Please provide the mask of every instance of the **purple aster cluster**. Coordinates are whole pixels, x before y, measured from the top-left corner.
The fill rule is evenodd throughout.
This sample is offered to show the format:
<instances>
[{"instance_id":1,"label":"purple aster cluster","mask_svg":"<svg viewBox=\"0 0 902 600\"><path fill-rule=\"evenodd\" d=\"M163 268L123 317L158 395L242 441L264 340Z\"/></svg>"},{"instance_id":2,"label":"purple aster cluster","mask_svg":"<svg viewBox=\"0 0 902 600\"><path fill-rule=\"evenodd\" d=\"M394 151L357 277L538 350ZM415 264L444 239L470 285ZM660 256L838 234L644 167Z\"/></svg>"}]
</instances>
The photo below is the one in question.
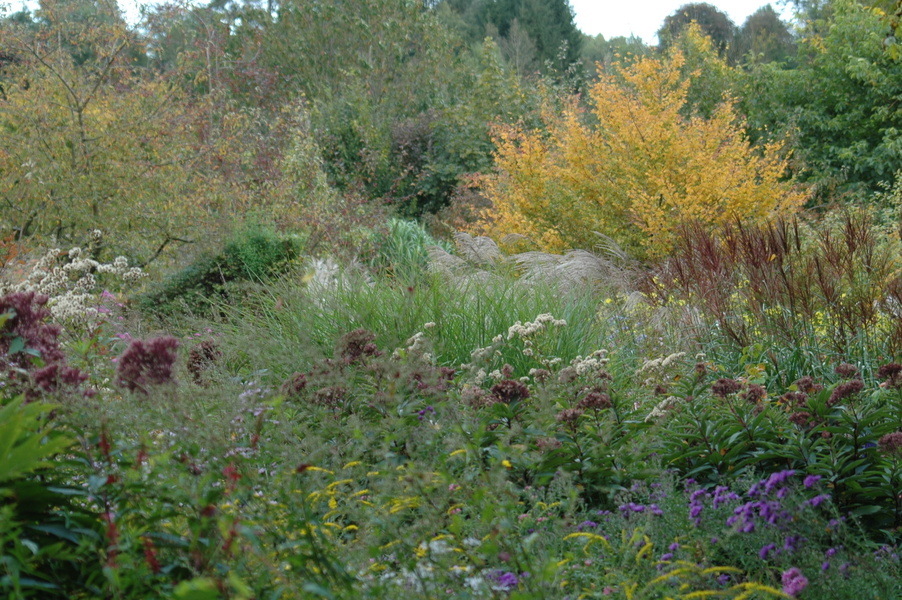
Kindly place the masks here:
<instances>
[{"instance_id":1,"label":"purple aster cluster","mask_svg":"<svg viewBox=\"0 0 902 600\"><path fill-rule=\"evenodd\" d=\"M638 504L634 502L629 502L619 506L618 509L623 517L626 518L632 514L641 513L648 513L655 516L661 516L664 514L662 509L658 505L653 503L648 505L642 504Z\"/></svg>"},{"instance_id":2,"label":"purple aster cluster","mask_svg":"<svg viewBox=\"0 0 902 600\"><path fill-rule=\"evenodd\" d=\"M782 578L783 592L790 596L795 597L807 587L808 583L807 579L798 568L794 567L782 573Z\"/></svg>"},{"instance_id":3,"label":"purple aster cluster","mask_svg":"<svg viewBox=\"0 0 902 600\"><path fill-rule=\"evenodd\" d=\"M705 507L705 500L711 498L714 510L727 503L740 500L740 496L725 486L717 486L712 492L702 489L695 490L690 493L689 500L689 518L697 528L701 525L702 513Z\"/></svg>"},{"instance_id":4,"label":"purple aster cluster","mask_svg":"<svg viewBox=\"0 0 902 600\"><path fill-rule=\"evenodd\" d=\"M703 489L694 490L690 495L689 504L689 517L695 526L699 527L701 523L701 516L704 509L704 499L711 496L709 493Z\"/></svg>"},{"instance_id":5,"label":"purple aster cluster","mask_svg":"<svg viewBox=\"0 0 902 600\"><path fill-rule=\"evenodd\" d=\"M514 589L519 585L520 577L515 573L508 571L497 570L490 574L487 579L491 582L493 589L500 591L509 591Z\"/></svg>"}]
</instances>

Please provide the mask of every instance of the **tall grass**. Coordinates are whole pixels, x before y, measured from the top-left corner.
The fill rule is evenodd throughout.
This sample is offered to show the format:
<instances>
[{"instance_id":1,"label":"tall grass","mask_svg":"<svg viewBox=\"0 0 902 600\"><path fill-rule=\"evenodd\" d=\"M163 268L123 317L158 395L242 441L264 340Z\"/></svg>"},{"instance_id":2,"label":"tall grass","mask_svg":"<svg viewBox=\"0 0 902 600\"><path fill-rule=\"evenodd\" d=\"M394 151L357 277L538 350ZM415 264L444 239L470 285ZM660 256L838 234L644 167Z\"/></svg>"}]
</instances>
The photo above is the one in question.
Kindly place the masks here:
<instances>
[{"instance_id":1,"label":"tall grass","mask_svg":"<svg viewBox=\"0 0 902 600\"><path fill-rule=\"evenodd\" d=\"M456 367L469 362L474 349L490 345L495 336L504 335L516 321L527 322L546 312L569 323L556 332L545 351L566 361L597 349L624 345L626 338L634 337L631 330L622 326L624 320L603 316L598 307L602 294L598 292L561 293L555 285L536 283L526 285L513 276L498 276L485 281L471 280L465 284L435 275L422 275L416 283L406 285L391 278L382 277L373 282L349 274L342 284L330 289L300 286L296 277L285 279L262 290L245 306L222 308L229 315L229 339L249 369L269 369L284 376L320 357L331 355L335 341L350 330L363 328L375 333L379 347L398 348L428 323L434 323L428 334L434 345L433 352L438 365ZM510 363L520 375L539 365L506 347L500 361Z\"/></svg>"}]
</instances>

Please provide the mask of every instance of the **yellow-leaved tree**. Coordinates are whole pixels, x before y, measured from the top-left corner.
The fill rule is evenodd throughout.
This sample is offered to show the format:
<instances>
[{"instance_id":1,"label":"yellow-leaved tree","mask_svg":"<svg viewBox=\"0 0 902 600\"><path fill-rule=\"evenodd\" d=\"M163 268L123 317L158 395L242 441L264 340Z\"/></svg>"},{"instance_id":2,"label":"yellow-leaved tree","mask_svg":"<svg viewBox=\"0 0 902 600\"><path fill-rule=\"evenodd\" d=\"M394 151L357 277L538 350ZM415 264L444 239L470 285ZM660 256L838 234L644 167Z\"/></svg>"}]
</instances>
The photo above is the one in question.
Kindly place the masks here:
<instances>
[{"instance_id":1,"label":"yellow-leaved tree","mask_svg":"<svg viewBox=\"0 0 902 600\"><path fill-rule=\"evenodd\" d=\"M684 110L694 73L683 77L684 56L678 48L662 58L642 58L612 74L602 73L589 91L589 109L582 108L574 99L563 112L545 110L543 131L501 126L495 131L495 170L478 181L493 207L483 210L472 231L498 238L512 233L525 234L545 250L592 247L600 242L595 232L605 234L636 255L645 258L665 255L672 246L674 233L680 223L689 219L713 226L737 219L747 222L760 222L798 210L806 196L784 177L788 163L780 144L751 147L744 132L744 123L727 96L707 117ZM701 37L695 43L711 43Z\"/></svg>"}]
</instances>

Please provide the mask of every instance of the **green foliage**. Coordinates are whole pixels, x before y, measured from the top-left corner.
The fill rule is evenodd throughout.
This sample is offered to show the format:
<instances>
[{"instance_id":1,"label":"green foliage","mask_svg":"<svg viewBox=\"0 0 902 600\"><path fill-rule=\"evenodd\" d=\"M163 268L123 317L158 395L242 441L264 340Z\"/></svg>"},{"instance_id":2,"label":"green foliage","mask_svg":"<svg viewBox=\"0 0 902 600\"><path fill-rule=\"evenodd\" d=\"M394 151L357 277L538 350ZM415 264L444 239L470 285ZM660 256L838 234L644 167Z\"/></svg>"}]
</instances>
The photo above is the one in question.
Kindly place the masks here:
<instances>
[{"instance_id":1,"label":"green foliage","mask_svg":"<svg viewBox=\"0 0 902 600\"><path fill-rule=\"evenodd\" d=\"M12 399L4 397L0 407L0 593L9 598L68 598L71 590L84 589L99 573L99 567L89 549L96 539L96 529L75 499L82 494L67 485L63 476L65 469L61 456L73 451L73 439L50 416L55 406L36 403L25 403L23 396Z\"/></svg>"},{"instance_id":2,"label":"green foliage","mask_svg":"<svg viewBox=\"0 0 902 600\"><path fill-rule=\"evenodd\" d=\"M744 100L752 129L759 136L786 136L791 139L800 174L814 186L820 203L846 194L854 201L866 202L882 183L892 183L900 161L900 115L892 108L900 92L899 83L902 79L902 64L888 55L884 44L886 24L879 13L850 0L832 2L828 18L810 22L798 46L797 67L787 68L774 64L754 66L749 73Z\"/></svg>"},{"instance_id":3,"label":"green foliage","mask_svg":"<svg viewBox=\"0 0 902 600\"><path fill-rule=\"evenodd\" d=\"M434 239L420 223L393 218L389 220L388 231L377 239L377 255L374 266L380 271L387 273L400 280L413 282L427 269L429 260L428 251L428 246L439 246L451 253L451 245L446 242L440 242Z\"/></svg>"},{"instance_id":4,"label":"green foliage","mask_svg":"<svg viewBox=\"0 0 902 600\"><path fill-rule=\"evenodd\" d=\"M219 253L202 257L158 285L156 289L141 295L138 299L139 305L143 310L154 313L168 314L185 309L203 311L208 310L213 299L227 293L229 284L244 281L265 281L283 273L299 255L301 248L298 238L280 236L271 231L260 228L250 228L236 234Z\"/></svg>"},{"instance_id":5,"label":"green foliage","mask_svg":"<svg viewBox=\"0 0 902 600\"><path fill-rule=\"evenodd\" d=\"M657 33L661 49L667 49L671 47L683 31L692 23L696 23L705 35L711 38L718 52L725 56L736 35L736 26L725 13L708 3L690 3L682 6L667 17Z\"/></svg>"},{"instance_id":6,"label":"green foliage","mask_svg":"<svg viewBox=\"0 0 902 600\"><path fill-rule=\"evenodd\" d=\"M522 72L522 66L534 60L539 67L547 65L562 71L578 60L583 36L575 26L573 12L568 0L528 0L524 1L506 0L487 2L483 0L445 0L439 4L439 11L445 5L459 16L458 26L465 39L476 44L487 36L495 37L504 51L505 58L513 64L518 73Z\"/></svg>"},{"instance_id":7,"label":"green foliage","mask_svg":"<svg viewBox=\"0 0 902 600\"><path fill-rule=\"evenodd\" d=\"M795 43L788 27L770 5L762 7L748 17L738 32L730 52L735 62L762 63L776 62L781 63L791 61L795 55Z\"/></svg>"},{"instance_id":8,"label":"green foliage","mask_svg":"<svg viewBox=\"0 0 902 600\"><path fill-rule=\"evenodd\" d=\"M634 36L630 37L616 37L606 40L603 35L599 34L595 36L585 36L581 48L581 57L590 79L597 73L598 67L607 70L613 69L616 63L628 63L633 59L652 54L652 48L644 43L642 39Z\"/></svg>"}]
</instances>

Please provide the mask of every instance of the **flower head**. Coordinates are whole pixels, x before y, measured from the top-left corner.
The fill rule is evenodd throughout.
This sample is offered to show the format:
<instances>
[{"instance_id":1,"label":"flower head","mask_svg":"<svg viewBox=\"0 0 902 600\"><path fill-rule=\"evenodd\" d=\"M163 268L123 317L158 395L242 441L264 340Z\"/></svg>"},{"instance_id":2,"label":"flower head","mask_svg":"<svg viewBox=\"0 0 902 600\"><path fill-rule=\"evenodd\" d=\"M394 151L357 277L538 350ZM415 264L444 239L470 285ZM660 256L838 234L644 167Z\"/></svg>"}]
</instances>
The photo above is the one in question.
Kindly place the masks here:
<instances>
[{"instance_id":1,"label":"flower head","mask_svg":"<svg viewBox=\"0 0 902 600\"><path fill-rule=\"evenodd\" d=\"M798 568L794 567L783 572L782 576L783 592L791 596L795 597L807 587L808 583L807 579Z\"/></svg>"},{"instance_id":2,"label":"flower head","mask_svg":"<svg viewBox=\"0 0 902 600\"><path fill-rule=\"evenodd\" d=\"M902 457L902 432L896 432L883 435L878 442L878 448L881 453L887 456Z\"/></svg>"},{"instance_id":3,"label":"flower head","mask_svg":"<svg viewBox=\"0 0 902 600\"><path fill-rule=\"evenodd\" d=\"M712 385L712 392L716 397L725 398L729 395L737 392L741 389L741 385L737 380L726 378L720 378Z\"/></svg>"},{"instance_id":4,"label":"flower head","mask_svg":"<svg viewBox=\"0 0 902 600\"><path fill-rule=\"evenodd\" d=\"M877 374L879 378L885 380L885 386L892 388L897 388L902 387L902 365L895 363L890 363L881 366L878 370Z\"/></svg>"},{"instance_id":5,"label":"flower head","mask_svg":"<svg viewBox=\"0 0 902 600\"><path fill-rule=\"evenodd\" d=\"M854 379L838 385L836 385L828 400L828 405L832 406L847 398L851 397L863 390L864 386L863 382L858 379Z\"/></svg>"},{"instance_id":6,"label":"flower head","mask_svg":"<svg viewBox=\"0 0 902 600\"><path fill-rule=\"evenodd\" d=\"M509 405L512 402L529 398L530 394L528 387L520 381L509 379L503 379L491 387L491 394L499 401Z\"/></svg>"},{"instance_id":7,"label":"flower head","mask_svg":"<svg viewBox=\"0 0 902 600\"><path fill-rule=\"evenodd\" d=\"M835 367L834 372L844 379L851 379L858 375L858 369L853 365L845 362L840 364Z\"/></svg>"},{"instance_id":8,"label":"flower head","mask_svg":"<svg viewBox=\"0 0 902 600\"><path fill-rule=\"evenodd\" d=\"M136 392L149 393L148 386L160 385L173 382L173 368L177 357L176 352L179 345L178 340L172 337L166 336L145 341L134 340L118 359L116 382L131 391Z\"/></svg>"}]
</instances>

